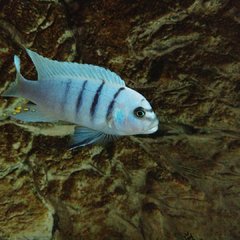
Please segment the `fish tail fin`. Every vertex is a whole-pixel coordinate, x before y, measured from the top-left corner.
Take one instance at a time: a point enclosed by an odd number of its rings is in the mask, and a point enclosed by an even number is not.
[[[20,70],[20,59],[19,57],[15,55],[14,58],[14,63],[16,70],[16,77],[15,82],[13,82],[7,90],[1,94],[1,96],[14,97],[20,97],[21,95],[21,85],[25,80],[25,78],[21,75]]]

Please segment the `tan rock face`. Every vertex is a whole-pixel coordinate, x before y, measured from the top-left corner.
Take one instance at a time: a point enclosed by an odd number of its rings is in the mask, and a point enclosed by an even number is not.
[[[240,185],[240,47],[239,43],[240,35],[240,4],[236,1],[219,0],[211,1],[149,1],[145,0],[131,1],[14,1],[0,1],[0,64],[1,72],[0,89],[1,93],[14,79],[13,54],[19,54],[22,60],[22,73],[28,78],[36,79],[33,65],[27,57],[23,48],[28,47],[46,56],[60,60],[81,61],[107,67],[117,72],[132,87],[143,93],[153,105],[160,119],[160,131],[154,135],[122,138],[108,146],[91,146],[72,151],[68,150],[68,136],[73,130],[72,126],[56,124],[26,124],[8,119],[6,115],[25,100],[21,99],[0,99],[0,134],[0,239],[38,239],[42,240],[59,239],[69,240],[90,239],[167,239],[185,240],[216,239],[240,239],[240,203],[239,199]]]

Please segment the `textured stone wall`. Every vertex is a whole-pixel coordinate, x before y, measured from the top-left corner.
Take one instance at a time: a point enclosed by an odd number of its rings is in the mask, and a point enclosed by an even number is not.
[[[148,98],[159,116],[161,127],[159,132],[151,136],[122,138],[106,147],[96,146],[81,148],[75,151],[68,151],[68,138],[74,127],[69,125],[51,124],[26,124],[7,118],[8,113],[24,102],[24,99],[0,98],[0,210],[0,239],[75,240],[85,239],[178,240],[233,240],[240,239],[240,102],[240,2],[232,0],[187,0],[183,1],[165,0],[159,1],[138,0],[134,1],[106,0],[76,1],[0,0],[0,93],[14,80],[13,54],[18,54],[22,60],[22,72],[27,78],[34,79],[36,75],[33,65],[27,57],[23,47],[29,48],[53,59],[90,63],[107,67],[115,71],[126,81],[127,85],[141,92]]]

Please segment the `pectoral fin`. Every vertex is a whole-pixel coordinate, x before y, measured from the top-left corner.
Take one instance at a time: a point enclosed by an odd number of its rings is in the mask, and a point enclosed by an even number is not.
[[[109,135],[95,130],[83,127],[76,127],[75,130],[74,135],[72,136],[70,148],[71,150],[76,148],[84,146],[95,143],[105,143],[111,140],[113,140],[118,136],[113,135]]]
[[[46,114],[39,110],[38,106],[33,104],[27,104],[26,106],[20,107],[15,108],[15,109],[11,115],[10,114],[11,118],[12,118],[26,122],[56,122],[57,120],[52,117],[46,115]]]

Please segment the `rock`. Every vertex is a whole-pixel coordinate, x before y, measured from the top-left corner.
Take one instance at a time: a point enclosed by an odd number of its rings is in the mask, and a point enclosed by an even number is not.
[[[68,240],[83,239],[162,239],[191,240],[210,239],[240,239],[239,223],[240,149],[240,97],[239,93],[240,53],[239,5],[237,1],[219,0],[210,1],[190,0],[177,2],[172,0],[156,1],[139,0],[135,1],[73,1],[16,1],[10,0],[0,2],[0,65],[1,71],[0,92],[4,91],[14,79],[13,54],[21,55],[22,63],[22,72],[28,79],[36,79],[33,65],[27,57],[23,48],[27,47],[53,59],[83,62],[107,67],[116,72],[125,80],[127,84],[141,92],[150,100],[160,119],[160,130],[153,135],[145,136],[124,137],[107,146],[90,146],[72,151],[68,150],[69,135],[73,130],[73,126],[57,124],[24,124],[7,118],[9,112],[22,103],[25,99],[0,99],[0,114],[2,114],[0,125],[0,239],[37,239],[41,240],[60,239]]]

